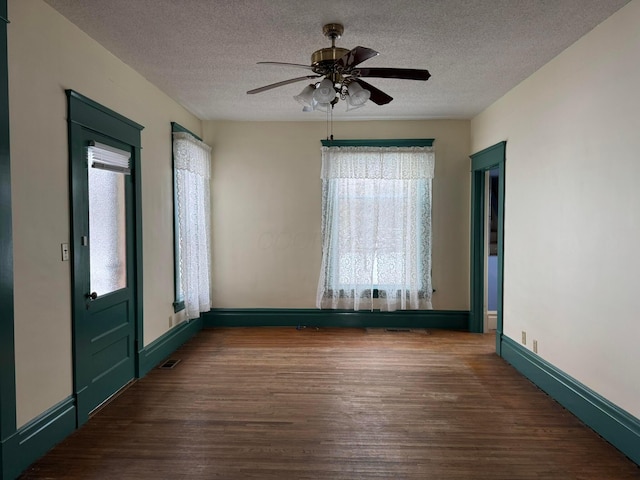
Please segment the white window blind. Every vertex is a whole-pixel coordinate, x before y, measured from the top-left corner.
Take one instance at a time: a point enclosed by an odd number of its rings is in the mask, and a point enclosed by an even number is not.
[[[131,174],[130,162],[131,154],[129,152],[112,147],[108,145],[97,142],[92,142],[88,148],[88,159],[90,167],[97,168],[127,174]]]

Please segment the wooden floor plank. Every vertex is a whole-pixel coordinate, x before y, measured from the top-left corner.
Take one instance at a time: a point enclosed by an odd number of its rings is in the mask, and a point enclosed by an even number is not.
[[[203,330],[172,356],[182,361],[172,370],[154,369],[92,417],[88,423],[29,468],[20,478],[27,479],[348,479],[640,479],[640,469],[494,354],[494,336],[442,331],[388,332],[382,329],[227,328]]]

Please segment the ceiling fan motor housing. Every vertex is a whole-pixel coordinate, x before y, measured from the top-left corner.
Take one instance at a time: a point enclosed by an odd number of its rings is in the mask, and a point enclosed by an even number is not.
[[[335,46],[335,40],[340,38],[344,31],[343,25],[338,23],[330,23],[323,26],[323,33],[327,38],[331,39],[332,45],[331,47],[318,50],[314,52],[311,57],[311,65],[314,72],[322,75],[331,73],[335,61],[347,54],[350,49],[340,48]]]
[[[337,60],[347,54],[351,50],[344,48],[331,47],[318,50],[313,53],[311,57],[311,63],[314,72],[321,74],[327,73],[328,67],[332,66],[335,62]]]

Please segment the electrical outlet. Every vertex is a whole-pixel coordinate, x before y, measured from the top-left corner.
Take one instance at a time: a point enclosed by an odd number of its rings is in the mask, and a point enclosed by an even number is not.
[[[522,331],[522,339],[521,343],[524,345],[526,345],[526,332],[524,331]]]
[[[173,315],[170,315],[169,318],[169,327],[172,327],[173,325]]]
[[[533,352],[537,354],[538,352],[538,344],[537,340],[533,340]]]

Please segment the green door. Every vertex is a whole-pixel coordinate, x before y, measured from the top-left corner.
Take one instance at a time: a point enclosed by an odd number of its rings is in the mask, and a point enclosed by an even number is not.
[[[74,123],[70,113],[70,165],[71,169],[73,310],[74,374],[74,390],[76,401],[78,426],[86,421],[90,413],[134,378],[136,357],[136,241],[133,161],[139,150],[133,145],[114,136],[103,134],[82,124]]]

